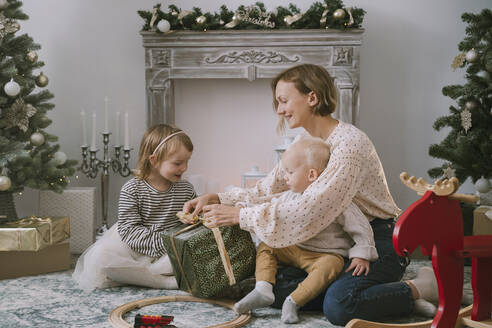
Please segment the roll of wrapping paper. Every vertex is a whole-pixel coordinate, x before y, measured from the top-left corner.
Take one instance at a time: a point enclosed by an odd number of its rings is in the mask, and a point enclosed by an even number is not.
[[[237,283],[236,282],[233,271],[229,256],[228,256],[220,230],[217,228],[211,228],[218,248],[222,263],[224,267],[225,272],[231,286]],[[187,279],[175,244],[174,237],[180,234],[193,229],[201,224],[201,222],[198,222],[183,229],[173,234],[170,238],[171,244],[176,257],[179,268],[184,279],[189,293],[191,294],[191,287],[189,282]]]

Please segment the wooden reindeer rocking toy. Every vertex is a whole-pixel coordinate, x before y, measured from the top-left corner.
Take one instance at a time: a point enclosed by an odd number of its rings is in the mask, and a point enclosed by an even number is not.
[[[399,177],[405,185],[419,193],[422,197],[405,210],[396,223],[393,234],[393,245],[397,254],[401,256],[409,256],[420,244],[423,254],[432,256],[432,264],[438,285],[439,303],[437,312],[433,320],[418,323],[400,324],[385,324],[356,319],[350,321],[346,326],[351,328],[406,327],[420,328],[429,327],[437,328],[466,327],[492,327],[491,311],[492,285],[492,235],[463,236],[463,225],[459,201],[470,202],[478,202],[476,196],[455,193],[459,185],[458,180],[454,178],[443,180],[438,180],[431,186],[422,178],[409,177],[404,171]],[[463,289],[464,269],[464,258],[472,258],[472,276],[473,304],[460,310]]]

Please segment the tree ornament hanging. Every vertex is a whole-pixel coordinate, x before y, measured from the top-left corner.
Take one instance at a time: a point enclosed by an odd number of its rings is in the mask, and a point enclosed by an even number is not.
[[[39,132],[36,132],[31,135],[30,140],[31,144],[32,144],[35,146],[40,146],[45,143],[45,138],[43,134]]]
[[[207,18],[203,15],[200,16],[196,18],[196,23],[200,24],[204,24],[206,22]]]
[[[452,179],[450,178],[455,177],[455,172],[456,170],[452,168],[448,164],[448,166],[447,168],[443,170],[443,176],[447,179]]]
[[[336,10],[335,10],[333,14],[333,18],[337,20],[341,20],[345,18],[346,14],[345,10],[340,8]]]
[[[8,1],[6,0],[0,0],[0,10],[2,10],[8,7]]]
[[[467,62],[471,63],[475,62],[478,58],[478,52],[473,48],[467,52],[465,56]]]
[[[459,53],[453,60],[453,64],[452,62],[451,66],[453,69],[454,72],[457,68],[462,67],[464,66],[466,55],[465,53]]]
[[[0,13],[0,38],[4,38],[7,34],[16,32],[20,29],[20,25],[14,20],[9,18],[7,18],[2,14],[4,13]]]
[[[11,78],[11,80],[7,83],[5,84],[4,89],[5,92],[8,96],[13,97],[17,96],[18,95],[20,91],[20,87],[18,83],[13,80],[13,78]]]
[[[461,115],[461,124],[466,133],[472,126],[472,117],[471,112],[467,109],[466,108],[461,112],[460,117]]]
[[[9,177],[5,176],[0,176],[0,191],[4,191],[8,190],[11,186],[11,181]]]
[[[6,124],[7,128],[13,127],[17,127],[23,131],[26,132],[28,128],[29,124],[29,118],[33,116],[37,111],[35,107],[30,104],[25,104],[24,99],[18,98],[10,108],[4,110],[4,117]]]
[[[26,56],[27,60],[31,63],[35,63],[38,59],[38,56],[36,52],[34,51],[29,51]]]
[[[298,13],[293,16],[289,15],[288,15],[284,17],[284,22],[289,26],[297,21],[303,17],[303,15],[302,13]]]
[[[67,158],[67,156],[64,152],[60,151],[56,152],[55,152],[53,156],[53,161],[57,166],[62,165],[66,162]]]
[[[477,76],[486,80],[488,80],[490,78],[490,74],[486,71],[484,70],[482,70],[478,72],[477,71],[476,76]]]
[[[164,33],[170,31],[171,26],[169,22],[170,21],[164,20],[166,19],[161,19],[157,24],[157,28],[159,31]]]
[[[36,85],[40,87],[44,87],[48,85],[49,80],[47,76],[46,76],[42,71],[39,76],[36,77],[35,81]]]
[[[475,182],[475,188],[478,192],[482,193],[486,193],[490,191],[491,187],[490,181],[489,180],[484,178],[484,176],[483,176]]]
[[[465,107],[469,110],[473,110],[477,108],[478,106],[478,102],[475,100],[470,100],[465,103]]]

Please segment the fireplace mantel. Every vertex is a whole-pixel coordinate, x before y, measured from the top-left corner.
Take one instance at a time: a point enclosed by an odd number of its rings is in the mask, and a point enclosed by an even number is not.
[[[326,68],[334,78],[339,91],[339,105],[333,116],[343,121],[358,125],[359,115],[359,84],[360,68],[359,63],[361,39],[364,29],[352,29],[347,31],[331,30],[243,30],[198,32],[194,31],[175,31],[165,34],[150,32],[141,32],[145,54],[145,71],[147,102],[147,126],[163,123],[173,124],[175,116],[174,93],[174,81],[178,79],[245,79],[252,81],[259,79],[269,79],[288,67],[303,63],[319,64]]]

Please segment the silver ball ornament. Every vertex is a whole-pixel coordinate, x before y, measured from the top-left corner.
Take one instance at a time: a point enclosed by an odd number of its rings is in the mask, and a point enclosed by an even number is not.
[[[335,10],[333,14],[333,18],[339,20],[344,19],[346,15],[346,14],[345,10],[340,8],[340,9]]]
[[[490,74],[487,71],[483,70],[478,72],[477,71],[476,76],[477,76],[487,80],[490,78]]]
[[[47,76],[46,76],[42,71],[38,77],[36,77],[35,81],[36,85],[40,87],[44,87],[48,85],[49,80]]]
[[[9,82],[5,84],[4,89],[5,93],[9,96],[12,97],[14,97],[18,95],[20,91],[20,87],[18,83],[13,80],[13,77]]]
[[[474,49],[472,49],[468,51],[465,56],[466,61],[471,63],[476,61],[478,58],[478,54],[476,50]]]
[[[164,33],[169,31],[171,27],[169,22],[167,20],[163,19],[159,21],[157,25],[157,28],[159,31]]]
[[[482,177],[475,182],[475,188],[478,192],[483,193],[488,193],[486,192],[490,191],[491,187],[490,181],[482,176]]]
[[[4,191],[8,190],[11,186],[11,181],[9,177],[5,176],[0,176],[0,191]]]
[[[59,151],[54,153],[53,158],[54,164],[58,166],[58,165],[62,165],[66,162],[67,158],[67,156],[64,152],[60,151]]]
[[[38,57],[37,53],[34,51],[29,51],[26,56],[27,60],[32,63],[35,63],[37,61]]]
[[[31,135],[30,140],[31,144],[32,144],[35,146],[40,146],[45,143],[45,139],[44,135],[38,132],[36,132]]]
[[[203,24],[205,23],[207,19],[206,17],[202,15],[203,16],[200,16],[196,18],[196,22],[199,24]]]

